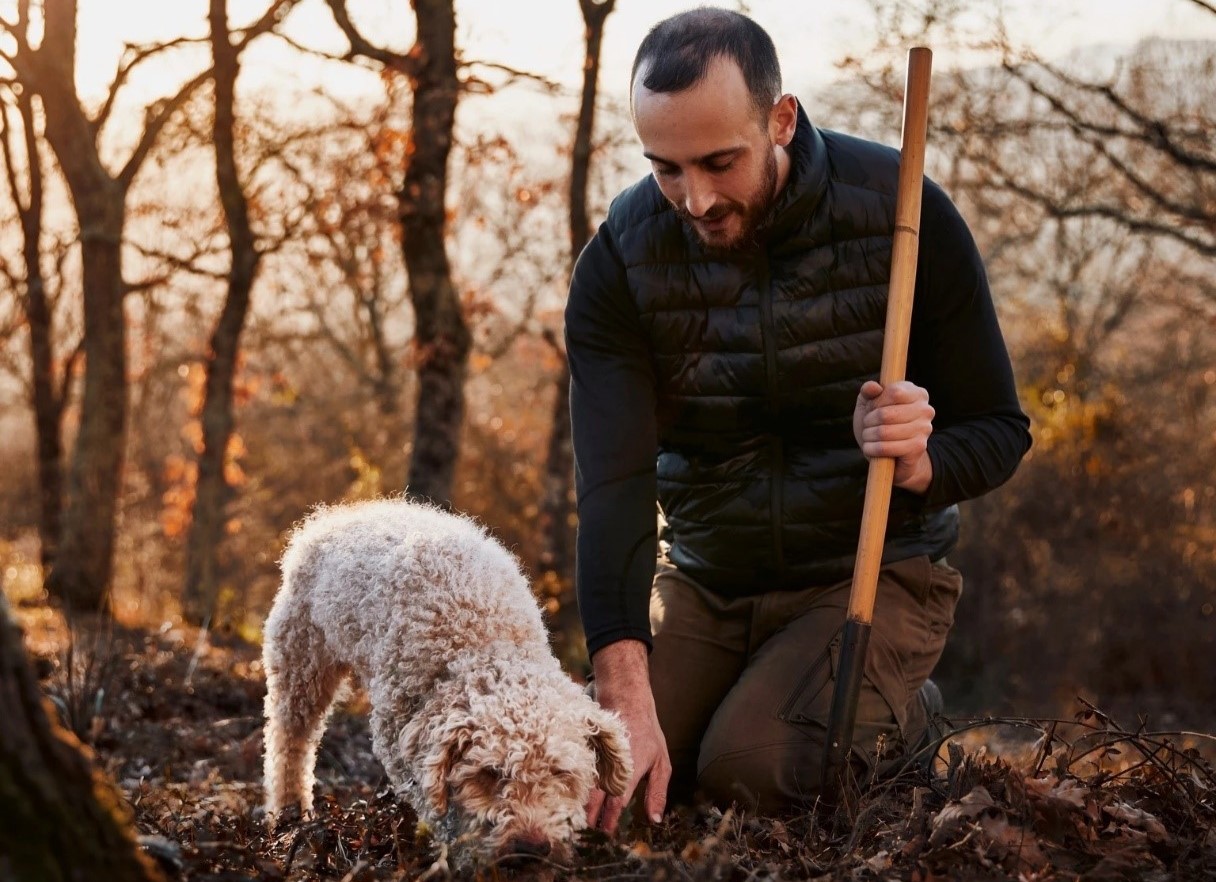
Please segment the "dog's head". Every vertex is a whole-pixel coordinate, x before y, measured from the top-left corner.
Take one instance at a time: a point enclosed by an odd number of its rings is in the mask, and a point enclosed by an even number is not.
[[[619,719],[576,691],[542,707],[518,700],[504,702],[486,695],[476,708],[453,709],[442,727],[406,733],[415,739],[414,766],[426,805],[418,807],[423,815],[446,820],[442,826],[454,830],[456,848],[481,858],[565,856],[576,831],[585,825],[585,806],[593,787],[621,796],[630,779],[631,769],[627,734]]]

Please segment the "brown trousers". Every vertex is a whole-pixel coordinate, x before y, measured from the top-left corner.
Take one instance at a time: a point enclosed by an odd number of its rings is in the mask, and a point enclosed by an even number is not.
[[[850,582],[796,591],[776,591],[743,598],[727,598],[705,589],[662,560],[653,584],[650,609],[653,643],[649,666],[658,715],[673,766],[671,799],[688,799],[697,791],[719,803],[737,802],[754,810],[769,812],[800,806],[814,799],[819,788],[824,737],[831,704],[840,633],[847,610]],[[889,564],[881,569],[855,732],[854,753],[863,769],[873,763],[881,738],[883,755],[900,752],[902,744],[915,744],[928,722],[917,692],[940,658],[962,588],[961,575],[942,561],[934,563],[924,556]]]

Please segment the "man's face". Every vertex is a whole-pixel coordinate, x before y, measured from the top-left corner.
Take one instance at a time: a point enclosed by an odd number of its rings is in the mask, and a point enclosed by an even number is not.
[[[720,251],[749,247],[779,188],[778,142],[792,137],[792,121],[778,122],[776,110],[760,119],[739,67],[732,61],[720,58],[712,62],[705,78],[688,89],[677,93],[652,92],[643,85],[645,67],[639,70],[634,85],[632,105],[635,126],[661,191],[706,246]]]

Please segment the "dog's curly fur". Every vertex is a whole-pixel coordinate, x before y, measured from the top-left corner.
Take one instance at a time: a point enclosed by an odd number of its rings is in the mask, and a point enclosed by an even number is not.
[[[627,735],[618,718],[598,706],[563,672],[550,650],[540,611],[514,556],[473,521],[424,505],[393,499],[319,509],[296,528],[282,559],[283,583],[265,625],[264,661],[267,678],[264,772],[268,813],[274,816],[292,804],[311,810],[316,751],[330,708],[351,675],[366,687],[370,701],[373,749],[398,793],[458,855],[498,856],[517,850],[561,850],[584,821],[584,805],[593,786],[620,796],[631,774]]]

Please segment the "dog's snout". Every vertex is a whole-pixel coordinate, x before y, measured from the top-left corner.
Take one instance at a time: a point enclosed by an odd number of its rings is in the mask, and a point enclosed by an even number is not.
[[[551,843],[546,838],[528,838],[518,837],[509,841],[503,851],[503,856],[507,858],[522,861],[547,857],[552,851]]]

